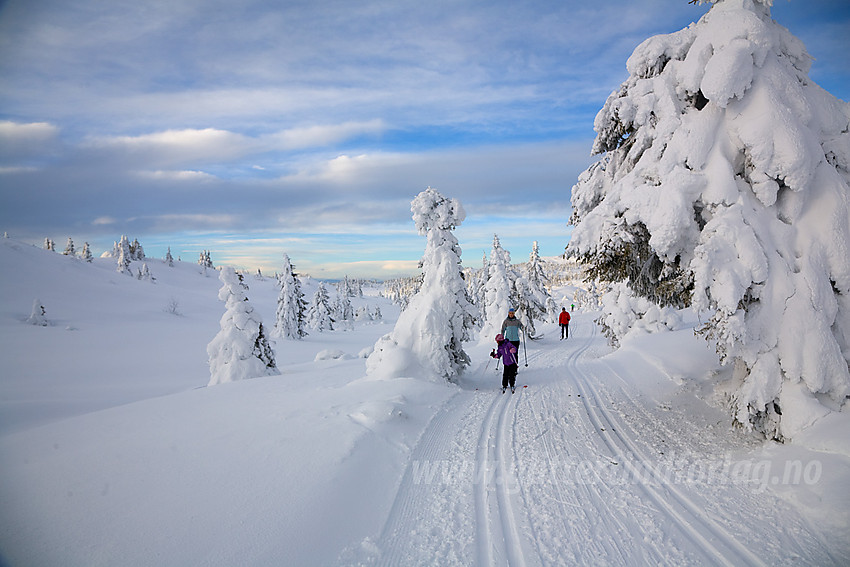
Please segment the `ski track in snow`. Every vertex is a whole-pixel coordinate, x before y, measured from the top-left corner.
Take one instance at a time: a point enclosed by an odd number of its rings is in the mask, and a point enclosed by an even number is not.
[[[635,483],[662,514],[673,523],[689,543],[689,547],[701,555],[701,560],[711,564],[726,565],[764,565],[764,563],[713,521],[671,483],[666,483],[663,491],[648,483]],[[624,429],[620,423],[606,407],[600,395],[594,388],[582,366],[574,363],[575,358],[570,365],[575,384],[582,397],[582,403],[590,421],[597,430],[605,445],[612,454],[625,454],[636,458],[639,463],[649,462],[639,446]],[[643,471],[636,468],[631,459],[621,459],[622,463],[636,479]],[[664,477],[653,467],[647,467],[647,471],[654,481],[664,482]]]
[[[803,520],[782,523],[792,527],[775,534],[768,518],[789,512],[774,498],[736,485],[713,486],[671,482],[651,460],[658,453],[649,440],[669,432],[671,440],[683,435],[682,450],[699,434],[698,425],[666,424],[631,393],[629,383],[592,351],[599,344],[596,325],[588,320],[574,326],[569,341],[533,347],[526,356],[531,368],[520,366],[516,394],[501,394],[494,374],[492,390],[462,389],[436,412],[413,449],[382,532],[343,556],[342,563],[364,565],[499,565],[524,566],[575,564],[627,565],[631,564],[698,565],[835,564]],[[724,506],[711,505],[716,498],[700,498],[699,490],[722,491]]]

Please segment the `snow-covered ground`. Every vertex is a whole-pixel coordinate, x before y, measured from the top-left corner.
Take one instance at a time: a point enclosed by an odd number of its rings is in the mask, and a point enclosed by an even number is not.
[[[273,344],[281,375],[205,387],[209,379],[206,346],[217,333],[225,305],[218,300],[218,273],[187,262],[148,261],[155,284],[116,273],[112,259],[96,259],[91,265],[6,238],[0,241],[0,350],[3,362],[0,395],[0,562],[12,565],[345,565],[778,564],[845,565],[850,563],[850,426],[847,411],[828,415],[786,446],[761,441],[733,428],[712,387],[715,358],[686,322],[680,331],[631,339],[613,354],[593,323],[594,313],[574,312],[570,339],[561,342],[554,324],[537,327],[545,335],[522,350],[518,393],[502,395],[489,340],[466,345],[473,363],[457,385],[419,379],[367,377],[363,354],[394,326],[399,310],[372,288],[352,303],[381,307],[383,321],[357,322],[348,328]],[[274,281],[248,278],[249,298],[270,328],[277,296]],[[35,298],[44,304],[50,327],[25,324]],[[309,299],[317,284],[307,280],[304,291]]]

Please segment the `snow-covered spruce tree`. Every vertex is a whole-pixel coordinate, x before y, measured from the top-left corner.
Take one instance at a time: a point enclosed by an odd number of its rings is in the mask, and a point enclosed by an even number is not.
[[[548,319],[556,322],[558,315],[555,304],[546,286],[548,280],[543,266],[544,262],[540,257],[538,242],[534,240],[531,252],[523,273],[516,283],[519,307],[528,319],[529,327],[528,331],[530,335],[534,335],[534,320],[544,320]]]
[[[300,339],[306,335],[305,326],[305,304],[300,287],[300,283],[294,270],[288,255],[283,253],[283,267],[277,278],[277,283],[279,291],[273,335],[280,338],[289,339]]]
[[[90,246],[88,242],[84,242],[83,248],[80,254],[80,258],[89,263],[93,262],[93,257],[90,250]]]
[[[122,235],[121,239],[117,246],[116,264],[117,264],[116,270],[120,273],[127,274],[132,276],[132,272],[129,267],[131,263],[131,257],[128,238]]]
[[[155,282],[156,278],[151,273],[147,263],[144,263],[142,268],[138,272],[137,279],[139,280],[146,281]]]
[[[46,311],[42,303],[39,299],[34,299],[32,307],[31,314],[26,322],[32,325],[39,326],[49,326],[50,324],[46,316]]]
[[[466,285],[461,274],[461,250],[452,230],[464,220],[465,212],[458,199],[448,199],[430,187],[412,199],[411,210],[418,233],[428,238],[422,262],[423,278],[422,286],[399,317],[393,331],[380,339],[367,361],[368,374],[396,377],[411,376],[430,378],[438,377],[452,382],[471,361],[461,345],[468,337],[468,331],[472,323],[471,306],[466,291]]]
[[[501,326],[508,314],[508,310],[512,307],[516,309],[518,302],[515,285],[518,275],[511,265],[510,253],[501,246],[498,236],[494,235],[493,244],[487,268],[488,272],[487,280],[484,286],[484,304],[483,308],[484,322],[481,334],[482,341],[492,341],[496,334],[500,332]]]
[[[372,321],[373,317],[368,305],[365,305],[358,308],[355,312],[354,317],[355,321]]]
[[[337,284],[338,295],[341,297],[361,297],[363,296],[361,280],[349,278],[346,274],[342,280]]]
[[[245,379],[279,374],[272,350],[265,335],[261,318],[251,305],[246,295],[248,288],[243,282],[243,277],[230,267],[223,267],[219,277],[223,285],[219,292],[219,299],[225,302],[226,310],[220,321],[220,331],[207,346],[211,377],[208,386]]]
[[[353,321],[354,317],[354,310],[348,295],[339,292],[334,306],[335,320],[347,326],[348,326],[347,322]]]
[[[477,313],[476,318],[476,325],[479,326],[483,323],[481,316],[485,302],[485,286],[488,276],[488,265],[486,253],[482,257],[483,267],[479,270],[470,269],[466,275],[467,286],[467,290],[472,302],[476,308]]]
[[[203,250],[199,256],[198,264],[203,267],[210,269],[215,268],[211,259],[211,255],[209,250]]]
[[[132,260],[145,260],[145,256],[144,251],[142,246],[137,239],[134,239],[132,243],[130,243],[130,256]]]
[[[323,282],[319,282],[311,302],[308,306],[306,315],[306,319],[308,327],[319,332],[334,330],[333,324],[334,322],[330,305],[329,295]]]
[[[63,255],[66,255],[74,257],[76,256],[76,252],[75,247],[73,241],[71,237],[69,237],[67,242],[66,247],[63,252]]]
[[[572,193],[574,231],[569,249],[589,265],[592,278],[626,282],[630,292],[657,305],[692,306],[711,315],[701,334],[714,343],[721,360],[734,366],[733,381],[728,387],[734,420],[776,439],[790,438],[828,411],[822,401],[839,408],[850,390],[850,121],[850,106],[818,87],[808,77],[811,59],[800,41],[770,18],[770,0],[718,0],[700,21],[676,33],[650,38],[637,48],[626,64],[631,76],[609,98],[595,120],[597,138],[592,151],[605,156],[581,175]]]
[[[399,305],[402,311],[407,306],[410,300],[418,291],[421,287],[422,281],[422,276],[420,273],[417,277],[399,278],[385,282],[383,295],[391,299],[394,303]]]
[[[55,244],[53,240],[48,237],[49,238],[45,238],[44,245],[44,249],[47,250],[51,251],[55,251]]]
[[[170,247],[169,245],[165,258],[165,262],[167,266],[172,267],[174,266],[174,262],[173,257],[171,253]]]

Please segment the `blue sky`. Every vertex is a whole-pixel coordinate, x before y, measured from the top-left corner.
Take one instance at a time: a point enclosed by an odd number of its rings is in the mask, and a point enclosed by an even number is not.
[[[196,261],[200,250],[210,249],[215,263],[273,272],[286,251],[300,271],[322,278],[413,274],[425,245],[410,219],[410,200],[429,185],[463,202],[468,218],[457,231],[466,265],[478,268],[495,232],[517,262],[527,258],[535,239],[544,255],[560,254],[569,239],[570,187],[592,161],[593,119],[607,97],[626,78],[625,61],[637,45],[652,35],[677,31],[705,14],[709,5],[691,6],[686,0],[526,1],[290,0],[286,1],[134,0],[8,0],[0,3],[0,231],[37,244],[51,237],[62,248],[69,236],[101,253],[123,234],[140,240],[149,256],[163,257],[167,246],[185,261]],[[814,59],[810,78],[839,98],[850,101],[850,3],[845,0],[775,0],[772,16],[803,40]]]

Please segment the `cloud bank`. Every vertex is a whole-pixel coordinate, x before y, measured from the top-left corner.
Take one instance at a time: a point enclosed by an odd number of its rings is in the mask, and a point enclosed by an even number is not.
[[[79,2],[8,0],[0,10],[0,189],[0,230],[37,243],[47,236],[62,242],[68,235],[104,250],[124,232],[140,239],[152,255],[166,250],[214,249],[235,262],[272,268],[283,250],[316,273],[339,277],[347,269],[385,274],[414,266],[423,245],[410,224],[409,201],[428,185],[462,201],[470,216],[458,236],[476,266],[495,232],[519,259],[537,238],[544,254],[559,254],[568,240],[569,190],[590,160],[593,118],[610,92],[626,77],[625,62],[634,47],[649,36],[681,29],[708,10],[685,2],[616,0],[594,4],[578,1],[489,2],[326,0],[311,3],[259,1]],[[811,77],[843,99],[850,97],[846,33],[850,12],[846,1],[776,2],[773,16],[804,40],[816,58]]]

